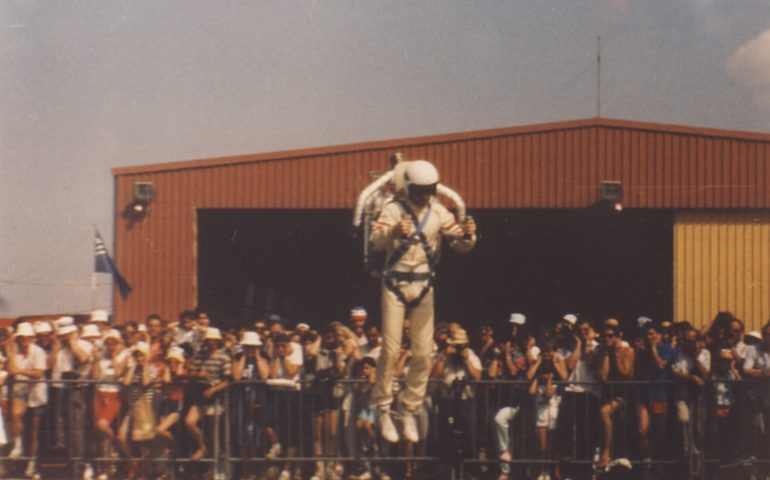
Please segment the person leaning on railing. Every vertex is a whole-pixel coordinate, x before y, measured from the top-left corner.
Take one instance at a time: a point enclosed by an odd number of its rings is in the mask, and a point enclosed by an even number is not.
[[[237,439],[236,445],[240,456],[246,459],[260,456],[258,440],[263,430],[273,445],[278,441],[272,426],[271,410],[266,407],[266,387],[263,382],[269,378],[269,372],[270,368],[268,360],[262,353],[261,348],[263,344],[259,334],[253,331],[245,331],[238,342],[243,351],[234,354],[232,367],[233,379],[237,382],[231,390],[230,416],[231,424],[235,426],[233,438]],[[240,476],[246,478],[251,475],[256,475],[256,464],[246,462],[240,468]]]
[[[209,425],[218,420],[222,407],[219,402],[221,393],[228,387],[232,368],[230,357],[222,349],[223,341],[220,331],[215,328],[209,327],[203,337],[201,350],[194,356],[190,363],[190,378],[198,381],[198,390],[189,401],[192,403],[185,419],[185,423],[189,432],[192,436],[197,448],[191,456],[191,460],[199,460],[204,457],[213,438],[205,438],[199,424],[202,418],[207,418]],[[213,432],[214,428],[208,428],[208,432]]]
[[[681,426],[683,445],[683,452],[684,456],[700,455],[702,446],[701,435],[702,437],[701,422],[697,420],[702,416],[702,404],[698,400],[703,394],[710,374],[711,364],[711,355],[709,350],[704,348],[704,343],[699,340],[699,334],[693,327],[681,332],[681,338],[678,343],[679,346],[672,367],[672,375],[676,381],[675,385],[674,394],[677,418]]]
[[[660,325],[646,317],[639,317],[648,321],[640,323],[639,340],[636,344],[636,352],[635,379],[648,382],[638,389],[637,415],[639,438],[639,454],[643,460],[649,462],[654,454],[658,459],[663,455],[662,444],[666,437],[666,428],[668,408],[670,399],[669,384],[671,377],[670,366],[674,358],[674,349],[668,344],[662,341]]]
[[[481,361],[469,346],[469,340],[465,329],[459,328],[448,338],[445,350],[438,353],[434,362],[431,377],[441,381],[442,387],[439,391],[439,412],[438,425],[440,436],[447,444],[446,452],[450,456],[461,456],[465,458],[474,458],[478,451],[476,411],[474,387],[469,384],[481,379]]]
[[[600,381],[608,383],[603,386],[600,412],[604,433],[600,456],[597,467],[601,469],[607,467],[612,459],[613,451],[613,435],[616,421],[615,416],[616,412],[626,405],[628,390],[620,382],[631,379],[633,375],[635,352],[622,338],[619,323],[615,318],[610,318],[604,322],[597,353],[601,358],[599,373]]]
[[[744,377],[753,380],[749,387],[750,396],[752,400],[751,427],[755,440],[752,444],[756,446],[755,454],[763,459],[770,460],[770,320],[762,328],[761,333],[762,341],[747,348],[743,366]],[[766,477],[770,472],[768,468],[765,464],[764,471]]]
[[[17,458],[23,454],[22,438],[26,437],[29,442],[26,450],[27,456],[36,457],[38,453],[38,446],[40,419],[42,410],[48,401],[48,387],[45,382],[35,382],[42,379],[46,368],[47,356],[43,349],[35,344],[35,334],[31,323],[24,322],[17,325],[13,340],[9,341],[6,346],[6,351],[8,355],[8,372],[13,375],[15,381],[12,392],[11,407],[12,430],[14,446],[8,458]],[[35,475],[36,469],[35,460],[30,460],[25,473],[29,476]],[[25,432],[25,415],[30,412],[31,419],[29,431]]]
[[[90,378],[93,358],[93,344],[79,338],[78,329],[72,317],[61,317],[56,322],[57,332],[50,355],[53,366],[51,392],[57,392],[51,396],[56,398],[54,405],[56,444],[61,448],[66,448],[71,457],[82,457],[86,452],[87,444],[85,434],[88,407],[87,402],[88,384],[73,381]],[[83,466],[85,472],[89,471],[91,467],[87,464]],[[67,384],[57,380],[67,380]]]
[[[591,460],[599,438],[599,427],[594,420],[599,418],[599,400],[602,392],[599,383],[599,363],[604,359],[597,351],[599,345],[595,331],[589,320],[581,319],[577,322],[575,337],[575,347],[565,360],[565,364],[569,372],[568,384],[565,388],[564,397],[559,423],[560,439],[560,446],[562,457],[568,460],[562,473],[565,478],[584,478],[590,473],[590,466],[577,463]]]
[[[556,381],[564,381],[567,377],[567,368],[563,359],[557,352],[555,339],[547,337],[542,343],[542,349],[536,360],[528,367],[527,377],[531,382],[528,393],[535,398],[536,414],[535,428],[537,433],[538,455],[540,460],[549,460],[550,454],[549,448],[553,451],[553,434],[556,429],[561,401],[561,387],[555,384]],[[550,480],[550,468],[545,465],[541,467],[538,479]]]
[[[110,457],[122,447],[117,441],[117,434],[113,429],[113,425],[121,410],[122,405],[119,380],[123,377],[131,351],[125,348],[120,332],[116,330],[108,330],[103,337],[103,347],[96,349],[94,353],[95,359],[93,363],[92,378],[97,382],[95,386],[93,408],[96,431],[99,437],[99,456]],[[108,465],[102,464],[97,467],[99,475],[107,475],[109,470]],[[129,452],[123,451],[124,456]]]

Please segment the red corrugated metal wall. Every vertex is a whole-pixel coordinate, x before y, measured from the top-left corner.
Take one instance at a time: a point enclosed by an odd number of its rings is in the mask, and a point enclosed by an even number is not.
[[[359,191],[370,181],[369,172],[386,169],[388,155],[401,150],[406,158],[425,158],[435,163],[441,172],[442,182],[461,193],[470,208],[583,208],[595,203],[601,180],[618,180],[623,183],[625,208],[770,208],[770,167],[770,135],[705,130],[602,119],[594,119],[529,127],[420,138],[290,152],[133,167],[116,169],[116,255],[119,268],[133,284],[142,286],[126,302],[117,297],[115,313],[119,321],[142,318],[153,311],[171,317],[196,303],[196,209],[201,208],[351,208]],[[132,186],[135,181],[153,181],[156,195],[147,218],[133,224],[120,215],[132,199]]]

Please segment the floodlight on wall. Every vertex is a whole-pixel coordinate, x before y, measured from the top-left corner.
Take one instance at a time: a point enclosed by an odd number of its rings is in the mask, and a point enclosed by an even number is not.
[[[599,190],[599,203],[610,205],[612,209],[619,212],[623,210],[623,186],[621,181],[602,181]]]
[[[144,218],[147,215],[150,204],[154,198],[154,187],[152,182],[135,182],[133,185],[133,199],[127,207],[127,212],[136,219]]]

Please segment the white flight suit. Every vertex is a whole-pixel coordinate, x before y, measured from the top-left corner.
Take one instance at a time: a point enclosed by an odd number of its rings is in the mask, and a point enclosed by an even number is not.
[[[378,362],[377,376],[372,395],[373,401],[381,408],[388,408],[393,401],[392,388],[394,368],[400,352],[404,319],[408,318],[411,323],[411,346],[412,356],[406,380],[403,401],[406,409],[415,412],[423,402],[430,370],[434,328],[434,300],[432,286],[416,307],[408,308],[395,293],[386,287],[384,278],[382,287],[382,352]],[[430,204],[431,208],[422,230],[432,251],[437,255],[442,237],[448,237],[450,247],[461,254],[470,251],[476,243],[476,236],[466,237],[454,215],[432,197]],[[403,241],[409,242],[410,238],[394,238],[393,228],[404,219],[412,219],[399,202],[394,201],[385,206],[373,227],[370,238],[375,250],[386,250],[388,259]],[[423,245],[420,241],[414,241],[402,257],[383,274],[391,270],[398,272],[430,273],[431,269]],[[416,281],[398,281],[394,282],[408,303],[418,298],[430,280],[425,279]],[[410,202],[406,202],[417,218],[414,227],[418,229],[418,222],[422,222],[428,206],[419,210]]]

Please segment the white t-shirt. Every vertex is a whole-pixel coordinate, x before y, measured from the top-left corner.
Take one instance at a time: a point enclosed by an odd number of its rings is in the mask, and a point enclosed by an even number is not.
[[[15,362],[19,369],[26,370],[36,370],[45,371],[47,368],[47,354],[42,348],[35,344],[31,344],[28,353],[25,357],[21,352],[16,353]],[[17,386],[23,389],[29,391],[28,407],[33,408],[47,404],[48,400],[48,393],[47,384],[43,381],[36,383],[22,383]],[[16,375],[16,379],[21,380],[33,380],[33,378],[25,375]]]
[[[579,393],[589,393],[597,397],[600,397],[600,385],[598,385],[599,379],[598,373],[591,369],[585,355],[581,355],[572,371],[569,375],[568,380],[575,383],[569,384],[564,390]],[[598,342],[592,339],[590,344],[592,356],[594,351],[598,346]]]
[[[62,348],[59,352],[53,367],[52,374],[52,379],[57,380],[61,379],[64,372],[74,372],[79,374],[80,378],[87,378],[89,376],[93,354],[93,346],[90,342],[80,339],[77,340],[78,347],[87,353],[89,357],[88,361],[82,364],[77,361],[72,351],[68,348]]]
[[[745,354],[745,358],[743,366],[744,369],[755,369],[763,371],[766,371],[770,370],[770,353],[760,345],[754,345],[747,348]]]
[[[460,363],[447,359],[442,374],[442,381],[447,387],[451,387],[456,380],[466,380],[466,373],[464,361]],[[479,370],[482,368],[481,362],[477,355],[470,349],[465,349],[470,353],[467,361],[469,366]],[[473,398],[473,392],[469,384],[464,389],[461,395],[461,399],[466,399]]]
[[[119,392],[121,387],[117,384],[118,379],[116,375],[116,364],[126,362],[126,358],[131,356],[131,352],[129,349],[124,349],[118,354],[114,360],[110,358],[104,357],[98,359],[99,363],[100,377],[95,380],[116,383],[111,383],[97,384],[97,390],[103,392]]]
[[[693,371],[695,364],[692,358],[688,355],[684,354],[680,354],[677,359],[672,365],[672,369],[678,372],[688,375]],[[698,360],[708,373],[711,367],[711,352],[704,348],[698,355]]]
[[[294,365],[301,366],[303,365],[303,353],[302,346],[295,342],[290,342],[292,349],[291,353],[287,357],[289,363]],[[278,362],[279,368],[279,378],[284,379],[298,381],[300,378],[300,369],[292,378],[288,378],[285,373],[284,368],[283,361]]]

